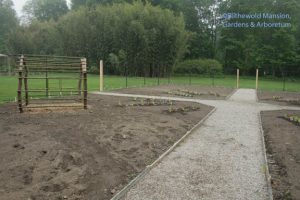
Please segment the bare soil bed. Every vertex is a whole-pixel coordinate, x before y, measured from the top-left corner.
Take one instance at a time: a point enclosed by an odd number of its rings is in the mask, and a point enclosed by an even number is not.
[[[286,105],[300,106],[300,92],[292,92],[268,91],[258,91],[257,94],[258,98],[260,101],[273,104]]]
[[[300,111],[294,111],[284,110],[282,111],[265,111],[261,113],[263,129],[265,134],[265,138],[267,151],[268,162],[272,180],[273,195],[275,200],[299,200],[300,198],[300,138],[300,127],[298,123],[292,122],[284,118],[287,115],[293,115],[300,116]]]
[[[138,99],[89,95],[89,110],[41,110],[29,111],[19,114],[15,104],[5,104],[0,106],[0,200],[57,200],[64,199],[73,200],[77,199],[92,200],[109,199],[148,165],[156,159],[212,110],[212,107],[194,103]]]
[[[112,91],[114,92],[130,94],[139,94],[146,95],[159,96],[180,97],[188,98],[216,100],[220,99],[224,99],[234,91],[234,88],[216,87],[205,86],[193,85],[162,85],[160,86],[144,87],[134,88],[130,88],[114,90]]]

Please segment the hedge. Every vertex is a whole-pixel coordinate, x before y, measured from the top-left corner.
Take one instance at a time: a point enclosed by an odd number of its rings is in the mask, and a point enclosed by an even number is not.
[[[220,74],[223,72],[223,68],[221,62],[220,64],[217,60],[211,59],[195,59],[191,60],[188,60],[178,63],[175,68],[174,71],[175,74],[184,74],[188,73],[197,74],[209,74],[211,73]]]

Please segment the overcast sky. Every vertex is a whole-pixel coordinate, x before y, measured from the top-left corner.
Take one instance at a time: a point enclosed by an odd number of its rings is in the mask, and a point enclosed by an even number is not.
[[[22,13],[21,12],[24,5],[27,0],[12,0],[14,3],[14,7],[19,17],[20,17]],[[68,4],[68,6],[71,0],[67,0]]]

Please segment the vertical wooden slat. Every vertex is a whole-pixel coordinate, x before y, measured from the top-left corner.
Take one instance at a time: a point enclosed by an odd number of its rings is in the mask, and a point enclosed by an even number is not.
[[[99,71],[100,75],[100,80],[99,78],[100,82],[100,92],[102,92],[104,87],[103,83],[104,85],[103,76],[103,60],[100,60],[100,67]]]
[[[24,81],[25,97],[25,101],[26,107],[29,103],[28,90],[28,69],[26,65],[26,60],[27,59],[23,58],[23,65],[25,70],[24,71]]]
[[[46,86],[46,97],[49,97],[49,86],[48,71],[48,58],[46,55],[46,70],[45,74]]]
[[[22,80],[23,76],[22,78],[23,74],[22,75],[23,67],[23,62],[24,57],[22,54],[20,58],[20,63],[18,73],[18,96],[17,94],[18,102],[18,108],[21,114],[23,112],[22,103]]]

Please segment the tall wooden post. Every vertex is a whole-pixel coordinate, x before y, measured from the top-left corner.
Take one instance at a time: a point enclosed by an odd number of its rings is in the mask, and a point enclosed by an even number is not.
[[[258,90],[258,81],[259,73],[259,69],[256,69],[256,90]]]
[[[22,103],[22,78],[23,74],[22,76],[24,57],[25,56],[21,55],[20,60],[18,72],[18,96],[17,94],[18,102],[18,108],[21,114],[23,112]]]
[[[104,84],[103,77],[103,60],[100,60],[100,67],[99,71],[100,75],[100,80],[99,78],[100,82],[100,92],[104,91],[103,90],[104,85],[102,84]]]
[[[87,109],[87,65],[86,58],[82,58],[81,61],[81,66],[83,78],[83,89],[84,87],[83,94],[83,103],[84,109]]]
[[[45,82],[46,88],[46,96],[48,99],[49,95],[49,86],[48,71],[48,58],[46,55],[46,67],[45,78],[46,84]]]
[[[239,69],[237,69],[237,90],[239,87]]]
[[[25,97],[25,105],[27,106],[29,104],[28,91],[28,67],[27,69],[25,58],[23,58],[23,65],[25,70],[24,71],[24,81]]]

